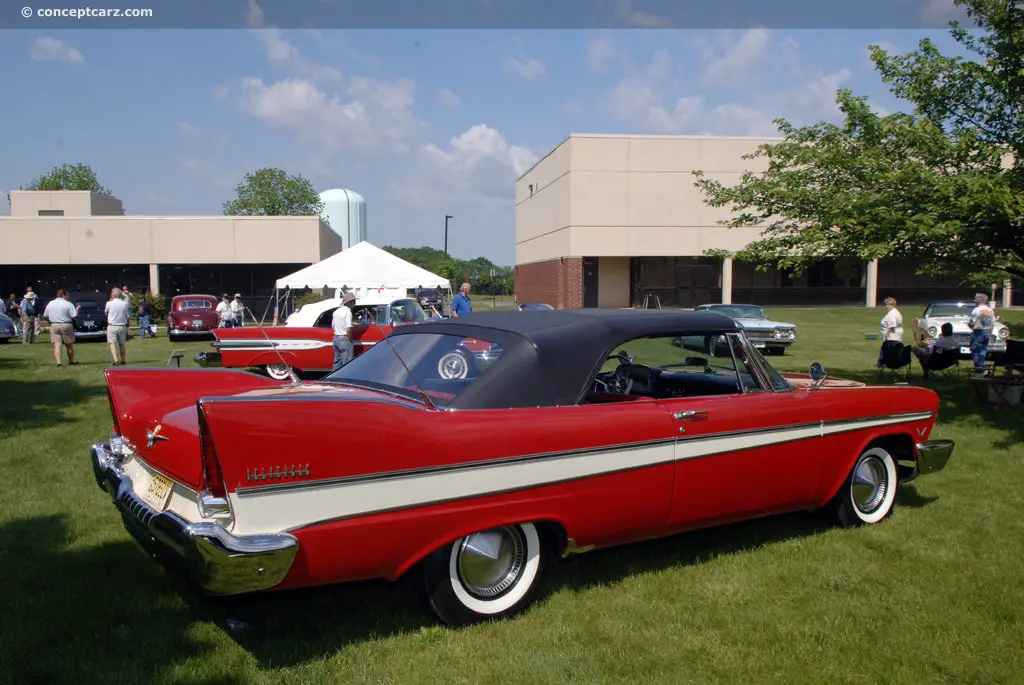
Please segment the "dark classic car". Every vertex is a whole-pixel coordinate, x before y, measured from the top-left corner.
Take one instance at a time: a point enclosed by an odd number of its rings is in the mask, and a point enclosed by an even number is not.
[[[436,616],[451,625],[512,616],[533,601],[548,565],[567,555],[773,514],[824,509],[843,527],[881,524],[892,512],[901,483],[944,469],[955,447],[951,440],[931,439],[940,397],[928,388],[831,381],[819,363],[806,374],[782,375],[771,366],[731,318],[708,312],[583,309],[563,311],[494,312],[397,327],[383,340],[319,381],[281,383],[261,375],[238,371],[119,367],[106,370],[113,424],[112,440],[92,445],[90,457],[97,483],[110,497],[124,525],[151,557],[187,577],[206,594],[240,594],[409,575]],[[469,340],[494,351],[491,364],[448,375],[441,361]],[[721,336],[726,353],[712,357],[679,349],[680,336]]]
[[[79,308],[73,322],[76,341],[83,340],[106,340],[107,319],[105,311],[105,307],[109,297],[108,293],[96,292],[79,292],[69,294],[68,300]]]
[[[0,344],[4,344],[8,343],[10,339],[17,336],[17,330],[12,319],[5,314],[0,314]]]
[[[213,295],[195,294],[179,295],[172,298],[168,316],[168,336],[171,341],[176,341],[183,338],[201,336],[211,336],[219,324],[216,308],[220,300]]]
[[[414,297],[419,304],[430,317],[432,308],[442,315],[445,313],[445,299],[442,291],[438,288],[419,288],[414,291]]]

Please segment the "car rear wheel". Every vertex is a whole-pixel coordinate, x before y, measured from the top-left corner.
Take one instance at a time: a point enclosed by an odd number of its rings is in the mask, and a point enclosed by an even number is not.
[[[876,445],[867,449],[860,455],[833,501],[833,510],[840,524],[844,527],[852,527],[880,522],[892,513],[898,486],[898,476],[895,459],[888,451]]]
[[[483,621],[510,617],[526,608],[532,601],[545,567],[545,557],[540,536],[534,524],[526,523],[494,528],[470,534],[436,551],[424,560],[421,567],[421,592],[430,609],[443,622],[449,625],[465,625]]]
[[[291,367],[285,364],[268,364],[265,368],[268,376],[276,380],[287,380],[290,376]]]

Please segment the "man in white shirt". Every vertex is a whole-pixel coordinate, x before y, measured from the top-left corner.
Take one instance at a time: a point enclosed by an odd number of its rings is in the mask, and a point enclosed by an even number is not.
[[[219,320],[220,327],[233,327],[232,320],[233,316],[231,306],[229,302],[230,298],[227,294],[223,294],[221,302],[217,305],[216,310]]]
[[[912,348],[912,352],[918,359],[921,365],[923,371],[923,375],[927,378],[930,370],[929,364],[936,351],[945,350],[957,350],[957,355],[959,346],[954,336],[953,324],[947,322],[941,325],[941,337],[932,341],[931,345],[917,345]]]
[[[234,298],[230,304],[233,320],[233,326],[240,327],[243,325],[244,317],[244,306],[241,295],[240,293],[235,293]]]
[[[882,362],[884,351],[887,347],[892,347],[903,344],[903,322],[902,315],[896,307],[897,301],[891,297],[887,297],[884,301],[887,311],[881,320],[880,325],[881,336],[883,341],[880,350],[877,364],[878,368],[882,368],[883,364]]]
[[[126,346],[127,332],[131,307],[130,301],[124,298],[123,292],[118,288],[112,288],[110,299],[105,306],[105,313],[107,320],[107,340],[109,344],[114,366],[124,365],[126,361]]]
[[[352,325],[353,314],[350,306],[355,304],[356,298],[352,293],[348,293],[343,296],[342,305],[337,308],[332,317],[334,360],[332,371],[337,370],[352,360],[354,356],[354,348],[349,337],[349,332]]]
[[[65,346],[67,350],[69,366],[78,364],[74,358],[74,350],[75,334],[73,322],[79,308],[67,300],[68,292],[63,287],[57,290],[57,297],[47,304],[42,316],[50,323],[50,335],[57,367],[62,366],[61,346]]]
[[[984,372],[988,349],[995,320],[995,312],[988,304],[988,296],[979,292],[975,297],[976,306],[972,311],[969,318],[969,325],[971,329],[971,339],[970,346],[971,354],[974,364],[975,372]]]

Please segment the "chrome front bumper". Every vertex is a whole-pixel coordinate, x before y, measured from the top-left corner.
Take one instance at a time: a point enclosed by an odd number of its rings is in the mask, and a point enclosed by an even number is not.
[[[133,491],[131,478],[124,472],[122,456],[114,453],[109,443],[95,443],[91,449],[91,460],[96,480],[100,488],[109,494],[128,531],[151,557],[168,567],[182,572],[191,583],[203,592],[216,595],[238,594],[269,589],[281,583],[291,568],[298,551],[298,540],[290,534],[249,535],[235,536],[218,523],[207,522],[191,523],[173,513],[156,511]]]
[[[222,366],[222,353],[218,351],[204,351],[196,354],[194,360],[197,364],[203,367],[217,367]]]
[[[916,444],[917,466],[915,476],[925,475],[943,470],[951,456],[956,444],[951,440],[930,440]]]

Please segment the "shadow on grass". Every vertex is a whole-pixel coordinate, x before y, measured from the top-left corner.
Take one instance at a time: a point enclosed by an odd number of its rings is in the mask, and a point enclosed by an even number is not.
[[[150,682],[161,679],[165,671],[200,656],[210,648],[194,635],[193,627],[202,617],[176,597],[173,586],[130,540],[86,548],[72,547],[64,516],[54,515],[12,521],[0,526],[0,568],[5,582],[0,604],[0,645],[0,681],[16,683],[83,683]],[[198,681],[208,683],[236,683],[240,680],[222,677]]]
[[[20,380],[2,379],[0,383],[0,415],[4,416],[5,433],[15,432],[51,426],[61,423],[65,424],[70,420],[64,412],[67,407],[77,405],[104,393],[104,386],[86,385],[72,379],[58,379]]]
[[[961,362],[961,371],[959,379],[954,377],[934,376],[924,379],[919,365],[915,362],[911,373],[909,385],[930,389],[940,396],[938,424],[961,422],[971,423],[982,429],[995,429],[997,436],[992,444],[999,449],[1010,449],[1024,442],[1024,404],[1014,406],[1004,405],[997,407],[987,401],[987,396],[979,400],[969,380],[971,366],[969,362]],[[830,377],[859,381],[872,385],[893,385],[893,381],[884,377],[880,379],[876,369],[829,369]]]

